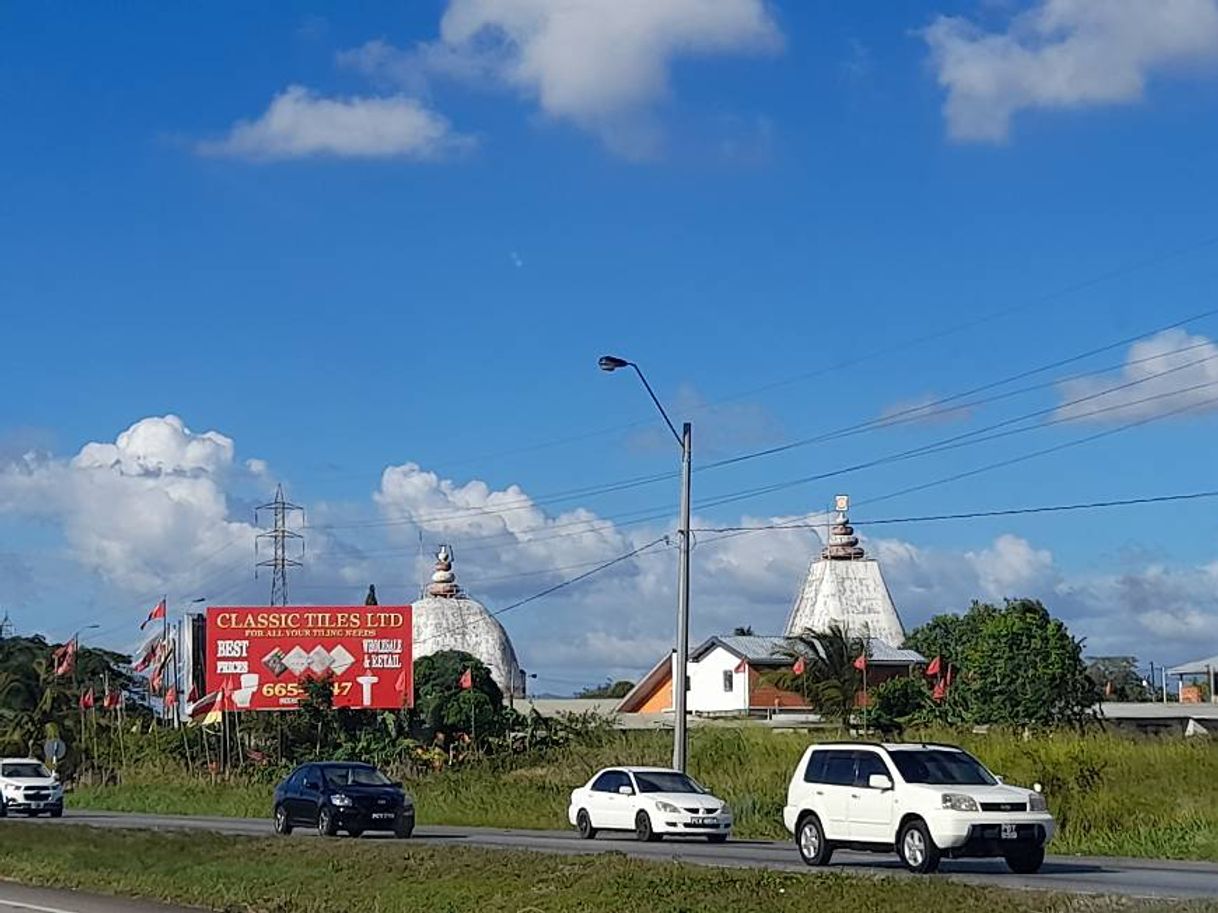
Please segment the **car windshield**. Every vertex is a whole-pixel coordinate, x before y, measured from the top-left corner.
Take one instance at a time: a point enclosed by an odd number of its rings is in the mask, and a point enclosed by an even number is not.
[[[666,771],[656,772],[635,772],[634,776],[640,793],[706,793],[705,789],[685,774],[674,771]]]
[[[48,778],[52,775],[43,764],[33,761],[28,762],[4,763],[0,775],[13,778]]]
[[[327,785],[332,788],[339,788],[351,786],[387,786],[392,785],[390,780],[377,770],[370,767],[350,766],[352,767],[335,767],[325,768],[324,773]]]
[[[891,751],[891,757],[903,779],[909,783],[937,785],[994,785],[998,782],[976,759],[964,752],[937,749]]]

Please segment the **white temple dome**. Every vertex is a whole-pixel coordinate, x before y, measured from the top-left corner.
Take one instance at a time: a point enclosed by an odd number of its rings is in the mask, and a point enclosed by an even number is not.
[[[875,559],[866,558],[846,514],[849,498],[838,496],[839,507],[820,557],[812,561],[805,582],[789,616],[785,632],[789,636],[797,636],[808,630],[817,633],[825,633],[834,625],[841,627],[851,636],[876,638],[894,647],[900,647],[906,638],[904,628],[878,563]]]
[[[493,678],[506,695],[524,696],[524,681],[514,649],[505,629],[481,603],[465,594],[458,585],[452,567],[453,552],[449,546],[441,546],[436,555],[435,571],[422,596],[412,603],[413,623],[414,659],[448,650],[463,651],[476,657],[489,669]]]

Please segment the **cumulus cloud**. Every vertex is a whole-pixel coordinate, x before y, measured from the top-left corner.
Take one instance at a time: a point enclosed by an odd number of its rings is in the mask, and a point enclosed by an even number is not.
[[[197,144],[200,154],[266,161],[313,157],[382,158],[402,158],[419,161],[436,160],[471,147],[473,138],[455,132],[448,120],[416,99],[405,96],[326,98],[295,84],[273,98],[267,110],[255,120],[237,122],[224,138]]]
[[[1137,102],[1152,75],[1218,59],[1218,0],[1039,0],[1031,8],[1013,17],[1006,31],[989,32],[963,17],[939,16],[924,32],[938,80],[947,93],[944,109],[950,137],[963,141],[1001,142],[1009,136],[1012,117],[1021,110],[1072,108]]]
[[[439,41],[403,51],[378,40],[340,56],[341,61],[370,75],[418,90],[432,77],[440,76],[505,87],[535,100],[545,114],[595,133],[614,151],[630,157],[646,156],[656,149],[657,129],[647,112],[671,94],[671,71],[678,58],[772,52],[781,46],[781,34],[765,0],[568,0],[563,3],[541,0],[451,0],[441,21]]]
[[[175,415],[142,419],[120,434],[113,443],[88,443],[70,461],[32,455],[0,469],[0,512],[60,522],[71,552],[81,565],[118,587],[133,593],[153,594],[173,585],[184,587],[197,581],[200,567],[220,552],[239,545],[246,559],[254,530],[250,525],[230,519],[224,486],[233,472],[233,441],[217,432],[194,433]]]
[[[1193,415],[1218,409],[1218,346],[1205,336],[1192,335],[1181,329],[1170,329],[1133,344],[1120,371],[1075,378],[1060,385],[1058,391],[1062,404],[1055,415],[1061,420],[1098,423],[1124,422],[1185,412]]]

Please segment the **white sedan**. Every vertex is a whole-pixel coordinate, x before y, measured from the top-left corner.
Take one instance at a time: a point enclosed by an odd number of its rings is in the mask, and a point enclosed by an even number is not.
[[[615,767],[598,771],[587,784],[572,791],[568,815],[569,821],[584,839],[593,839],[599,830],[633,831],[639,841],[655,841],[666,835],[705,836],[711,843],[725,842],[730,832],[733,818],[729,807],[684,773],[672,769],[643,767]]]

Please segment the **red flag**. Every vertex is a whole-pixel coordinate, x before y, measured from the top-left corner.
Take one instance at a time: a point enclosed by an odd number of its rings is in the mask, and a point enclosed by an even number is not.
[[[466,669],[462,674],[459,683],[461,689],[466,690],[472,689],[473,685],[472,674],[472,669]]]
[[[155,620],[160,620],[166,618],[166,604],[165,599],[161,599],[157,604],[150,612],[144,622],[140,626],[141,631],[150,623]]]
[[[933,660],[928,664],[925,670],[925,675],[928,677],[934,677],[939,675],[941,671],[941,656],[935,656]]]
[[[234,686],[231,677],[226,677],[222,682],[220,691],[221,695],[220,706],[221,711],[232,709],[232,695],[234,690]]]
[[[741,660],[734,669],[733,671],[738,674],[742,674],[746,672],[748,667],[747,660],[741,658]]]
[[[792,672],[798,676],[803,675],[806,669],[806,664],[805,660],[801,655],[796,661],[792,667]]]
[[[193,683],[187,694],[186,701],[188,705],[196,702],[199,698],[197,686]]]
[[[862,654],[854,660],[853,664],[854,668],[861,671],[865,671],[867,667],[867,660],[865,654]]]
[[[940,702],[945,699],[947,691],[947,683],[941,678],[935,685],[932,694],[933,701]]]
[[[164,699],[164,704],[167,708],[176,707],[178,698],[177,691],[174,687],[170,686],[166,692]]]
[[[94,690],[91,688],[81,695],[79,703],[80,709],[84,710],[94,708]]]
[[[107,691],[104,696],[102,704],[103,709],[110,710],[117,709],[121,706],[122,696],[121,692],[113,691]]]
[[[153,671],[148,684],[152,692],[160,692],[163,685],[163,668],[159,667]]]
[[[197,700],[188,702],[188,713],[193,718],[205,714],[215,708],[220,699],[222,694],[222,690],[218,690],[209,693]]]
[[[54,666],[54,676],[59,677],[71,674],[75,667],[75,663],[78,646],[77,640],[74,636],[70,641],[62,645],[53,652],[52,659]]]

